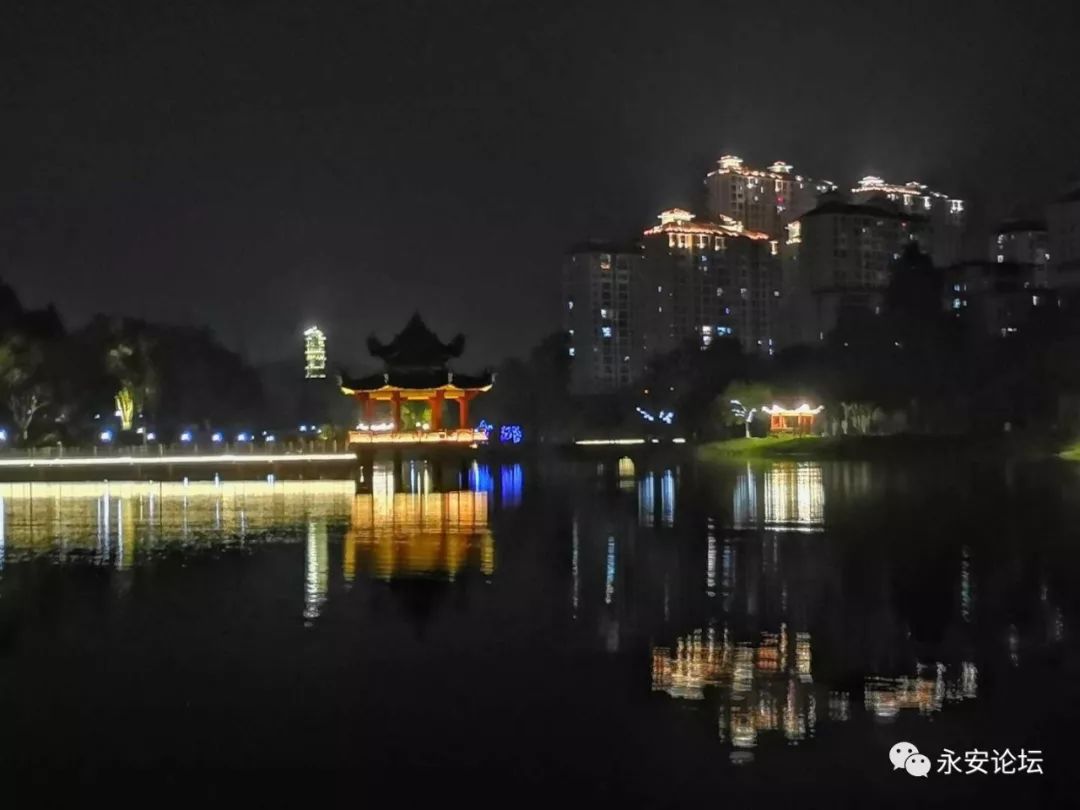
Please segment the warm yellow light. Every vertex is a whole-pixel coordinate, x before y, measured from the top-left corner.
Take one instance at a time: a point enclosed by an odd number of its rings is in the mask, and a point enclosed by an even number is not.
[[[438,443],[451,444],[473,444],[486,443],[488,439],[486,432],[470,429],[455,429],[442,431],[378,432],[358,430],[349,432],[349,445],[392,444],[434,444]]]

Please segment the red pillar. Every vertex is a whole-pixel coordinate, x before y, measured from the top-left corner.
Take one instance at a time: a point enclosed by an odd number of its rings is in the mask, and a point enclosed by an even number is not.
[[[469,401],[470,397],[469,393],[465,393],[458,399],[459,413],[459,426],[462,428],[468,428],[468,419]]]
[[[391,402],[393,429],[395,431],[400,431],[401,427],[401,404],[400,393],[396,391],[392,394]]]
[[[443,407],[444,401],[444,394],[441,390],[436,392],[429,402],[431,409],[431,419],[430,423],[432,431],[438,431],[442,430]]]

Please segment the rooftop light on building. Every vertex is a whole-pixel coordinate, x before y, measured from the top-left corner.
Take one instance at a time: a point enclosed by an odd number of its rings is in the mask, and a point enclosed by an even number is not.
[[[690,212],[684,209],[675,208],[665,210],[660,213],[659,217],[661,224],[680,223],[689,222],[694,219],[694,215]]]

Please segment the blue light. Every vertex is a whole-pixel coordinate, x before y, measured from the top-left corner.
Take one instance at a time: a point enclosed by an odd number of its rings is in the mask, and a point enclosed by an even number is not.
[[[522,471],[520,463],[513,465],[502,465],[500,469],[501,487],[501,506],[506,507],[520,506],[522,494]]]
[[[100,433],[99,437],[101,441],[107,443],[112,441],[113,435],[112,430],[105,430]]]
[[[307,431],[307,427],[305,425],[301,425],[299,428],[300,432],[305,432]]]
[[[8,438],[7,430],[0,429],[0,442],[6,442]]]
[[[242,432],[237,435],[237,442],[246,442],[251,441],[251,434],[246,432]]]
[[[215,432],[212,436],[212,441],[216,443],[220,443],[223,439],[223,435],[219,432]]]
[[[275,436],[271,434],[269,434],[265,436],[265,442],[269,443],[273,443],[275,440]]]
[[[146,436],[147,441],[155,441],[156,439],[156,433],[152,432],[148,432]]]
[[[185,431],[180,434],[180,441],[185,443],[192,442],[192,433],[189,431]]]
[[[519,425],[503,425],[500,429],[499,440],[504,443],[520,444],[523,438],[523,431]]]
[[[651,414],[640,407],[636,407],[636,410],[646,421],[651,422],[655,421],[655,417]]]
[[[476,429],[481,432],[486,434],[490,434],[494,428],[494,426],[488,423],[483,418]]]
[[[468,488],[472,491],[477,492],[482,491],[490,493],[494,491],[494,483],[490,468],[486,465],[479,465],[474,461],[468,472]]]

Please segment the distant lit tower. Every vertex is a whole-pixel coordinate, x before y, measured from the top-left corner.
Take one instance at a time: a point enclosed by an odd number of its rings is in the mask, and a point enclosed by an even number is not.
[[[708,173],[705,180],[707,192],[707,216],[714,221],[727,217],[741,223],[747,230],[765,233],[770,239],[779,240],[784,236],[785,226],[816,206],[818,195],[834,189],[836,185],[828,181],[815,181],[795,173],[791,164],[778,160],[764,169],[748,167],[740,157],[726,154],[719,160],[716,168]]]
[[[304,351],[305,363],[305,379],[322,379],[326,377],[326,365],[327,361],[326,348],[326,339],[324,334],[317,326],[313,326],[304,331],[305,347]]]

